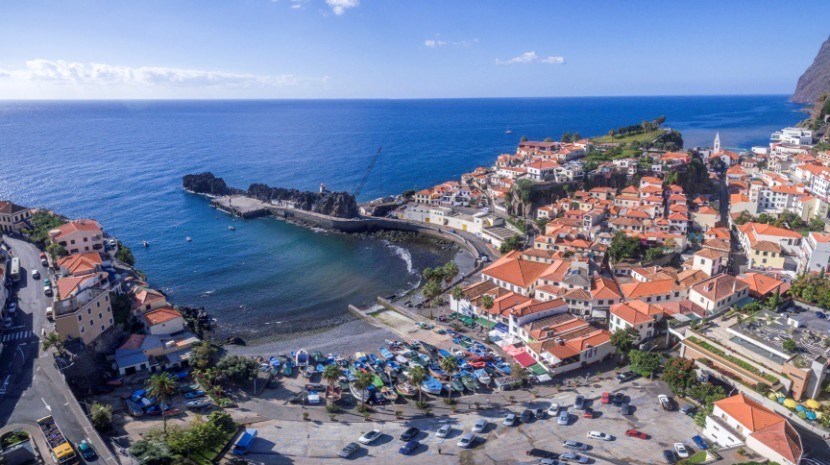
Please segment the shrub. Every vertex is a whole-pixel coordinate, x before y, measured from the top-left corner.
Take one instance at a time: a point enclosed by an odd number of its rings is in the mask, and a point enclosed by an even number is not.
[[[99,431],[107,431],[111,429],[112,425],[112,406],[95,402],[91,407],[91,411],[90,415],[93,426]]]

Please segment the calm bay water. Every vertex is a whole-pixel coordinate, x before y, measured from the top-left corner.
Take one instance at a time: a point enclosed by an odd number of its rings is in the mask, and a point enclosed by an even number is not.
[[[603,134],[612,128],[666,115],[666,125],[682,131],[687,146],[710,145],[717,130],[725,146],[742,147],[767,143],[770,132],[805,118],[798,106],[788,103],[785,96],[741,96],[737,97],[695,97],[330,101],[0,102],[0,196],[24,205],[48,207],[71,217],[94,217],[134,250],[140,268],[148,274],[152,285],[165,290],[176,304],[206,306],[224,326],[235,331],[296,331],[334,324],[347,318],[346,304],[366,304],[379,294],[390,294],[416,285],[420,269],[444,261],[447,256],[418,243],[402,248],[378,241],[312,231],[270,219],[236,222],[208,207],[207,200],[181,191],[181,175],[210,170],[233,186],[244,187],[253,182],[315,190],[322,181],[335,190],[353,189],[379,145],[384,149],[360,200],[432,185],[493,161],[498,154],[513,151],[522,134],[536,140],[578,130],[583,136]],[[139,245],[143,239],[152,243],[146,250]]]

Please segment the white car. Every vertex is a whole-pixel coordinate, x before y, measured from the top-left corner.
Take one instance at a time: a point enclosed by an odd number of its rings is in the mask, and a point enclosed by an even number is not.
[[[518,419],[516,415],[512,413],[508,413],[503,421],[503,425],[508,426],[513,426],[517,424]]]
[[[689,457],[689,453],[688,451],[682,443],[675,443],[674,445],[674,449],[678,457],[683,458],[687,458]]]
[[[587,437],[590,439],[594,439],[599,440],[608,441],[612,440],[612,436],[606,433],[597,431],[591,431],[587,433]]]
[[[35,270],[32,270],[32,278],[35,279],[39,279],[40,277],[40,273],[37,269],[33,269]]]
[[[436,435],[437,437],[442,438],[446,438],[449,434],[451,431],[451,426],[449,425],[443,425],[437,430]]]
[[[488,421],[485,419],[481,419],[477,421],[473,427],[473,432],[480,433],[484,433],[488,425]]]
[[[548,408],[547,412],[549,416],[554,417],[558,416],[559,411],[560,407],[558,403],[552,403]]]
[[[382,434],[380,430],[375,429],[364,434],[357,440],[361,444],[367,445],[370,444],[379,438]]]
[[[472,433],[467,433],[461,437],[457,443],[458,447],[463,448],[469,448],[474,444],[476,440],[476,436]]]

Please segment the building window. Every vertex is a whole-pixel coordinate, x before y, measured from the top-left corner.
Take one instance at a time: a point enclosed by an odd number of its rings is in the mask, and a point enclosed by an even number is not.
[[[78,321],[80,322],[84,321],[82,319],[82,316],[80,315],[78,315]]]

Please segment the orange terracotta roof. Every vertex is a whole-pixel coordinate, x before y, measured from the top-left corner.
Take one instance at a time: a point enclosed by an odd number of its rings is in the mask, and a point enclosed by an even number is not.
[[[762,295],[770,294],[780,287],[784,282],[775,278],[763,274],[752,272],[751,272],[738,276],[738,279],[746,283],[749,287],[750,291]]]
[[[95,234],[103,234],[100,226],[96,221],[88,219],[81,219],[79,220],[71,221],[53,230],[59,232],[54,238],[54,240],[58,241],[66,235],[79,231],[89,232]]]
[[[794,231],[782,228],[767,224],[749,222],[739,227],[740,230],[745,233],[752,231],[756,234],[767,235],[782,237],[802,239],[802,235]]]
[[[748,288],[746,283],[730,275],[722,274],[699,283],[692,286],[692,290],[696,291],[697,293],[713,302],[718,302],[731,295]]]
[[[760,404],[741,393],[734,396],[714,402],[714,405],[718,407],[750,431],[753,432],[787,420],[767,409]]]
[[[763,241],[757,241],[751,242],[750,247],[751,249],[760,251],[765,252],[770,252],[779,254],[782,252],[782,248],[779,244],[769,241],[761,240]]]
[[[623,293],[628,299],[634,299],[644,297],[669,294],[675,290],[676,286],[674,279],[663,279],[646,282],[636,282],[624,284],[620,287]]]
[[[160,308],[150,311],[143,315],[144,321],[150,326],[154,326],[183,317],[182,314],[177,310],[171,307],[160,307]]]
[[[622,292],[614,279],[601,276],[594,276],[591,285],[591,292],[594,299],[622,299]]]
[[[75,254],[61,258],[58,262],[59,268],[67,270],[70,275],[82,272],[92,271],[97,266],[101,265],[103,262],[99,253],[97,252],[89,252],[85,253]]]
[[[789,422],[785,420],[774,424],[765,428],[753,432],[751,436],[785,458],[791,463],[799,463],[803,450],[803,446],[799,434]]]

